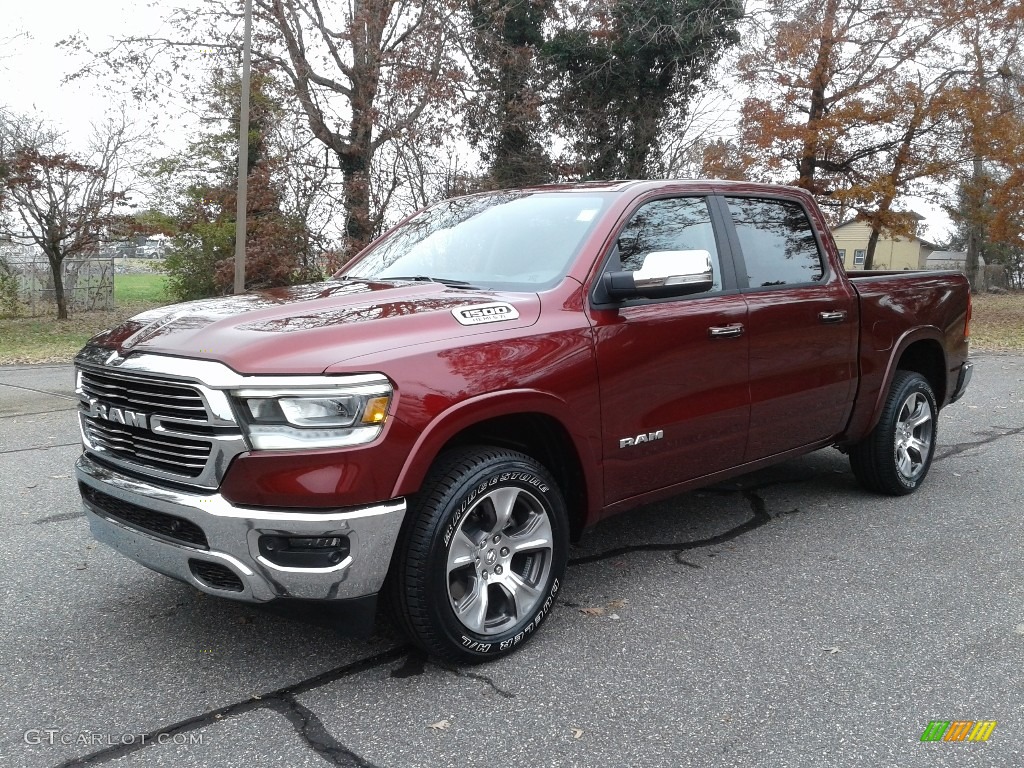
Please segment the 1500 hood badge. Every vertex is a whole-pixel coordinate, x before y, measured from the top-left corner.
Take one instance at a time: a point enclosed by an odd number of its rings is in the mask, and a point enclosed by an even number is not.
[[[472,305],[453,309],[451,311],[456,320],[462,325],[468,326],[519,319],[519,313],[512,305],[504,302],[489,303]]]

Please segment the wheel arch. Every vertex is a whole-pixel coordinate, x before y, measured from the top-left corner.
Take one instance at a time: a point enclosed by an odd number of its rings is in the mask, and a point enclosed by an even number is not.
[[[929,382],[940,409],[945,401],[946,389],[946,357],[942,343],[942,333],[935,327],[926,327],[908,331],[894,345],[881,385],[876,393],[870,419],[863,430],[863,435],[867,435],[879,422],[895,373],[900,370],[907,370],[919,373]]]
[[[477,444],[511,448],[533,457],[552,473],[564,497],[570,520],[570,536],[575,541],[596,518],[596,510],[601,496],[597,458],[589,443],[599,440],[596,435],[592,438],[563,417],[572,411],[567,403],[553,396],[538,392],[520,390],[477,397],[458,403],[437,416],[418,438],[396,482],[392,497],[412,495],[418,491],[431,467],[444,451],[461,446]]]
[[[945,402],[947,377],[946,372],[946,358],[942,345],[938,339],[932,338],[923,338],[910,343],[902,350],[896,366],[896,370],[914,371],[922,375],[929,383],[935,396],[936,402],[940,404]]]

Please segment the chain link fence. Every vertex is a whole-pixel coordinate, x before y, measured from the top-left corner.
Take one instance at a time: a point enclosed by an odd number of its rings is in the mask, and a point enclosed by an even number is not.
[[[51,268],[47,261],[21,261],[5,260],[0,266],[0,306],[0,312],[9,315],[41,316],[56,313],[55,292]],[[114,306],[114,258],[93,258],[81,260],[68,260],[62,265],[64,290],[69,314],[98,310],[112,310]]]

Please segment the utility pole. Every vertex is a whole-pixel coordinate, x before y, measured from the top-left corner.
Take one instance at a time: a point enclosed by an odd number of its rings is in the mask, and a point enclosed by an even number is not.
[[[246,219],[247,201],[248,148],[251,57],[252,0],[245,0],[244,19],[244,36],[242,65],[239,140],[235,248],[234,294],[242,294],[245,289]]]

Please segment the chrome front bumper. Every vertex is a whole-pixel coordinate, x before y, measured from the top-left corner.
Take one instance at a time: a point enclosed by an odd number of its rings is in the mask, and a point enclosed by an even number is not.
[[[176,541],[133,525],[84,498],[83,503],[93,537],[142,565],[214,595],[249,602],[265,602],[280,598],[339,600],[375,595],[382,587],[407,506],[403,498],[372,506],[315,512],[243,508],[232,505],[219,494],[191,494],[159,486],[119,473],[94,461],[86,453],[76,463],[77,480],[103,494],[147,511],[171,515],[201,528],[209,548]],[[286,567],[272,563],[261,555],[257,544],[262,535],[324,537],[343,536],[349,539],[349,555],[336,565],[323,568]],[[231,571],[241,582],[241,591],[219,588],[197,577],[189,560],[218,565]]]

